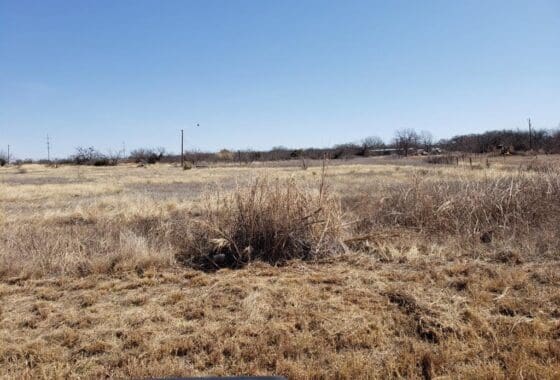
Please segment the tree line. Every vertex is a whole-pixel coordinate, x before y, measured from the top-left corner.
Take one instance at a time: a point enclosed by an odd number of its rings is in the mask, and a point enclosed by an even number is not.
[[[247,149],[241,150],[233,150],[223,149],[217,152],[187,151],[183,156],[186,162],[194,163],[201,162],[234,162],[245,163],[257,161],[277,161],[299,159],[321,159],[325,157],[332,159],[342,159],[392,154],[404,156],[420,154],[438,154],[442,152],[487,153],[498,151],[512,154],[531,151],[545,154],[560,153],[560,129],[552,130],[539,129],[530,131],[520,130],[497,130],[476,134],[457,135],[449,139],[436,140],[429,131],[418,132],[414,129],[401,129],[396,131],[392,140],[387,142],[376,136],[370,136],[358,142],[345,143],[326,148],[291,149],[283,146],[277,146],[265,151]],[[115,165],[120,162],[132,162],[140,164],[153,164],[159,162],[181,162],[181,155],[166,152],[165,148],[141,148],[133,150],[126,154],[122,151],[103,153],[93,147],[78,147],[72,155],[64,159],[54,160],[50,163],[103,166]],[[6,153],[0,150],[0,166],[7,164],[9,160]],[[20,161],[16,163],[33,162],[30,160]],[[40,160],[41,163],[48,163],[48,160]]]

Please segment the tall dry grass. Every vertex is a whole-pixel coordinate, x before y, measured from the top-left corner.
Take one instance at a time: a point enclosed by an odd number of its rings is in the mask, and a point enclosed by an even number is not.
[[[126,202],[122,205],[117,203],[109,204],[98,202],[69,211],[49,212],[25,219],[23,222],[4,222],[0,237],[0,277],[20,276],[25,277],[39,277],[57,275],[86,276],[92,274],[113,274],[132,270],[141,271],[150,267],[157,268],[165,268],[175,265],[174,251],[188,226],[189,214],[166,210],[164,205],[151,205],[135,210]]]
[[[553,228],[560,219],[560,176],[556,171],[537,175],[522,174],[498,177],[490,177],[485,180],[468,180],[424,179],[417,175],[409,181],[392,187],[385,196],[376,201],[372,200],[369,207],[363,207],[360,212],[364,222],[363,229],[395,227],[414,230],[430,234],[477,235],[483,232],[492,231],[511,235],[528,232],[531,228]]]
[[[188,241],[188,245],[178,257],[183,262],[200,268],[239,267],[251,261],[258,260],[274,264],[280,264],[292,259],[309,260],[335,254],[341,251],[344,232],[343,223],[343,215],[338,198],[329,193],[323,185],[317,191],[298,183],[293,179],[272,181],[267,178],[259,178],[248,186],[238,188],[234,193],[216,197],[207,201],[200,218],[193,223]]]

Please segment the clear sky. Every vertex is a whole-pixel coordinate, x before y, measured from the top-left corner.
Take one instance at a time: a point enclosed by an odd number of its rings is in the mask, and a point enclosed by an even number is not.
[[[292,147],[327,146],[375,135],[389,140],[398,128],[429,130],[438,138],[493,129],[525,127],[527,117],[532,117],[535,127],[553,128],[560,124],[560,1],[448,1],[208,0],[188,1],[98,0],[92,1],[0,0],[0,150],[10,143],[16,157],[46,157],[45,137],[51,135],[54,156],[61,157],[71,154],[76,146],[94,146],[104,151],[145,146],[163,146],[172,151],[179,151],[179,129],[185,128],[188,148],[207,150],[246,148],[263,149],[278,145]]]

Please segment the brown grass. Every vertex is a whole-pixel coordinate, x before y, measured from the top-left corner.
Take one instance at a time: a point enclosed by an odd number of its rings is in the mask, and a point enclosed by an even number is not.
[[[322,184],[320,167],[259,169],[228,167],[185,171],[171,166],[92,168],[26,166],[23,174],[12,168],[0,168],[0,378],[135,378],[200,375],[278,374],[296,378],[555,378],[560,371],[560,267],[557,256],[560,249],[560,190],[557,157],[538,158],[551,170],[533,170],[530,157],[490,158],[492,164],[473,171],[468,165],[436,166],[423,164],[421,159],[377,161],[328,167]]]
[[[187,247],[177,256],[182,263],[208,269],[216,269],[222,267],[240,267],[253,260],[259,260],[274,264],[281,264],[294,259],[311,260],[339,253],[343,245],[343,222],[339,199],[330,195],[323,186],[317,191],[305,189],[293,179],[271,181],[266,178],[257,179],[247,187],[239,188],[232,194],[216,197],[206,202],[200,217],[193,226]]]
[[[531,229],[552,228],[560,219],[560,175],[556,173],[549,173],[537,176],[529,176],[522,174],[503,177],[487,178],[483,180],[469,180],[425,179],[420,176],[413,177],[412,181],[395,186],[373,211],[372,223],[383,227],[390,226],[410,228],[432,234],[476,235],[486,231],[500,231],[507,234],[526,233]]]

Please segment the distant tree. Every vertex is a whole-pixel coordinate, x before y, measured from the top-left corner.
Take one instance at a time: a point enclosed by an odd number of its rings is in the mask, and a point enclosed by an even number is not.
[[[78,165],[93,165],[100,166],[107,165],[109,161],[107,157],[98,151],[92,146],[88,147],[77,147],[75,154],[71,157],[71,161]]]
[[[546,140],[544,149],[548,152],[551,153],[560,153],[560,126],[558,129],[554,131],[550,131],[548,135]]]
[[[234,153],[226,149],[222,149],[217,153],[218,159],[226,161],[232,161],[234,157]]]
[[[302,157],[304,152],[303,151],[302,149],[295,149],[297,150],[292,150],[290,153],[290,158],[298,158]]]
[[[479,134],[472,134],[455,136],[448,140],[444,140],[440,141],[440,145],[445,149],[451,151],[457,151],[475,153],[486,153],[496,151],[500,149],[511,149],[515,152],[526,151],[532,148],[534,150],[540,150],[551,153],[560,151],[560,145],[554,141],[559,132],[558,130],[553,130],[533,129],[530,137],[528,130],[519,129],[517,130],[499,130],[489,131]]]
[[[0,167],[5,166],[8,162],[8,157],[6,153],[2,151],[0,151]]]
[[[107,158],[109,165],[117,165],[120,160],[123,159],[124,159],[122,152],[123,151],[117,151],[109,150],[107,154],[104,156]]]
[[[417,147],[419,142],[420,138],[417,132],[413,129],[400,129],[395,132],[394,142],[395,146],[403,155],[408,156],[410,149]]]
[[[332,158],[337,159],[348,158],[362,154],[363,150],[362,146],[355,143],[347,143],[345,144],[338,144],[333,147],[333,154]]]
[[[362,155],[366,156],[368,153],[368,151],[376,149],[380,149],[385,147],[385,145],[384,141],[380,138],[376,136],[371,136],[363,139],[361,143],[363,152],[362,151]]]
[[[434,143],[434,139],[432,134],[428,131],[424,130],[423,132],[422,130],[419,136],[419,142],[423,149],[428,152],[433,148]]]
[[[291,158],[291,150],[288,148],[284,146],[275,146],[268,152],[263,152],[263,155],[265,159],[274,160],[272,161],[283,160],[287,160]]]

